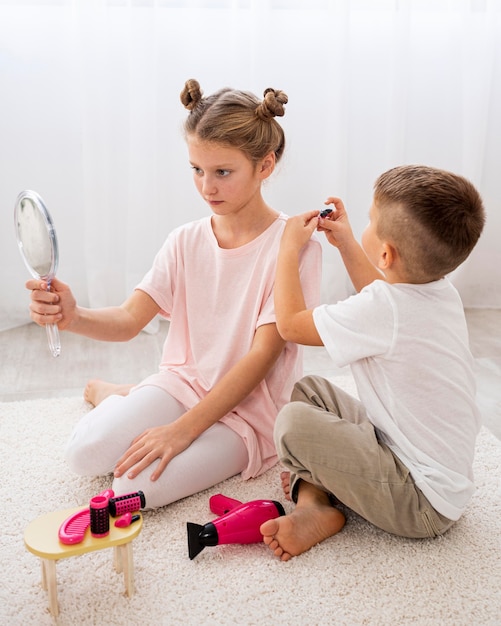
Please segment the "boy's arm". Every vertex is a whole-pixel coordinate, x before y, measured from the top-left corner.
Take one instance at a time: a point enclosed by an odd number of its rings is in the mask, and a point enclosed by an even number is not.
[[[354,288],[359,292],[367,285],[378,279],[385,280],[385,276],[370,262],[360,244],[355,239],[349,244],[339,249],[342,259]]]
[[[329,217],[319,221],[319,230],[324,230],[328,241],[332,245],[338,248],[347,271],[355,289],[358,292],[364,287],[377,279],[385,280],[385,276],[371,263],[360,244],[354,238],[344,205],[340,198],[329,197],[325,204],[334,205],[334,211],[330,213]]]
[[[299,266],[299,257],[301,249],[307,242],[318,225],[318,210],[294,217],[289,218],[282,236],[277,264],[274,295],[275,301],[275,310],[278,330],[283,339],[296,343],[306,345],[321,346],[323,344],[314,324],[312,311],[306,308],[300,277]]]

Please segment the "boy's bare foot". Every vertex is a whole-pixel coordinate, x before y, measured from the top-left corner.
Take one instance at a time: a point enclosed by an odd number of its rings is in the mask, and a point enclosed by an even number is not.
[[[286,499],[290,501],[291,501],[290,490],[290,472],[286,471],[282,471],[280,474],[282,488]]]
[[[117,384],[111,383],[97,379],[93,379],[88,382],[84,390],[84,399],[94,406],[98,406],[104,399],[111,395],[117,395],[126,396],[134,386],[133,384]]]
[[[305,552],[315,545],[340,531],[345,523],[345,516],[336,508],[332,506],[327,493],[308,483],[302,481],[299,487],[297,506],[291,514],[266,521],[260,528],[264,543],[268,546],[275,556],[279,557],[282,561],[286,561]]]

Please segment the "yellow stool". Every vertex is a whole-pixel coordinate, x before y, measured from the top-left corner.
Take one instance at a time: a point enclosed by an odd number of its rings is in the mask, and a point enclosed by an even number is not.
[[[86,532],[83,541],[77,544],[67,545],[60,542],[58,536],[59,527],[69,516],[80,511],[83,507],[79,507],[46,514],[34,520],[26,529],[24,537],[25,546],[32,553],[39,557],[41,561],[42,581],[42,588],[48,591],[50,613],[56,617],[59,613],[57,598],[56,567],[57,560],[107,548],[114,547],[114,569],[120,574],[123,570],[126,594],[130,597],[133,592],[133,563],[132,540],[138,536],[142,528],[143,518],[139,512],[140,519],[125,528],[118,528],[114,526],[115,518],[110,517],[110,532],[106,537],[96,538],[91,535],[89,527]]]

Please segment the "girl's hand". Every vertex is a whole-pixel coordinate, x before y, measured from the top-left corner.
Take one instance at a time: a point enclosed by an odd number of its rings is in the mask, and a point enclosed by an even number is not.
[[[150,477],[153,482],[158,479],[170,461],[189,446],[192,442],[181,429],[175,421],[171,424],[152,428],[145,431],[134,440],[129,448],[117,462],[114,473],[115,478],[127,473],[128,478],[133,479],[155,461],[161,459]]]
[[[25,283],[26,289],[31,290],[30,315],[31,319],[36,323],[41,326],[48,324],[57,324],[60,330],[66,329],[71,323],[76,313],[76,302],[68,285],[54,277],[50,284],[50,291],[46,281],[35,279],[31,279]]]

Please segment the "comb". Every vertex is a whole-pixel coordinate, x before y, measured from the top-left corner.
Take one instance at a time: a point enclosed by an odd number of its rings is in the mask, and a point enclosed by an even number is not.
[[[90,512],[89,507],[69,516],[61,525],[58,532],[58,536],[61,543],[70,544],[70,545],[79,543],[84,539],[85,533],[90,524]]]
[[[79,543],[84,540],[85,533],[90,524],[90,509],[86,508],[81,510],[67,518],[61,525],[58,532],[58,536],[61,543],[70,545]],[[114,497],[114,492],[110,488],[97,495],[109,498]]]

